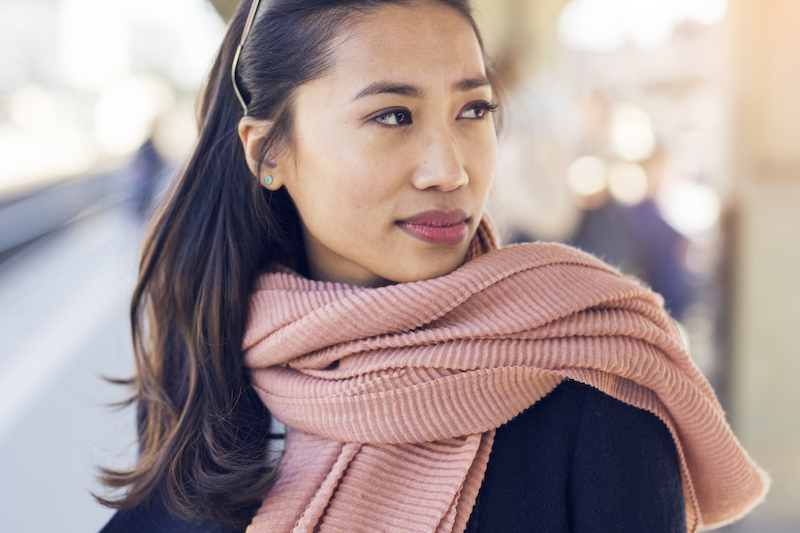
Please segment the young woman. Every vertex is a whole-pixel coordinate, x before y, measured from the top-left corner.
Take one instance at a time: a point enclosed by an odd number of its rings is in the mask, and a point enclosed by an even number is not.
[[[561,245],[533,244],[500,249],[484,208],[496,164],[495,93],[467,0],[262,0],[261,5],[245,0],[232,20],[203,97],[200,138],[194,155],[162,206],[147,241],[132,309],[137,366],[135,384],[140,426],[140,458],[130,471],[105,473],[106,484],[127,491],[109,504],[121,509],[103,531],[370,531],[678,532],[725,523],[745,513],[764,496],[766,480],[733,438],[712,391],[684,351],[659,298],[594,258]],[[278,466],[269,462],[271,414],[290,428]]]

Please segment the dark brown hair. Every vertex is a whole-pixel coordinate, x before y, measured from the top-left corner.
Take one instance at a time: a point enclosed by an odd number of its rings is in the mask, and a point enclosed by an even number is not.
[[[131,508],[158,496],[174,514],[196,520],[211,520],[223,526],[244,529],[276,478],[267,453],[271,416],[252,389],[241,359],[242,332],[247,318],[248,295],[255,277],[275,261],[307,274],[298,214],[285,189],[271,192],[261,186],[248,168],[236,128],[244,113],[233,91],[230,75],[231,66],[252,0],[244,0],[233,16],[202,96],[199,139],[193,155],[157,210],[146,238],[130,314],[136,363],[133,402],[138,406],[140,456],[131,470],[103,470],[102,482],[111,489],[126,489],[118,498],[98,498],[102,503],[118,509]],[[292,140],[292,95],[300,85],[324,75],[332,65],[331,40],[359,15],[387,4],[413,3],[408,0],[264,0],[238,63],[238,81],[252,117],[274,121],[262,149],[264,158]],[[467,0],[434,0],[456,10],[475,26]]]

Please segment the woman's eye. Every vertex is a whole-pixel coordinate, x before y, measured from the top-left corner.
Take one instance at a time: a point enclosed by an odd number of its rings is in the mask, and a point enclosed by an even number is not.
[[[393,125],[412,124],[411,114],[408,110],[396,109],[381,114],[374,118],[378,123],[395,126]]]
[[[459,118],[474,119],[481,119],[485,117],[487,113],[495,112],[499,106],[497,104],[493,104],[486,102],[479,102],[469,105],[459,116]]]

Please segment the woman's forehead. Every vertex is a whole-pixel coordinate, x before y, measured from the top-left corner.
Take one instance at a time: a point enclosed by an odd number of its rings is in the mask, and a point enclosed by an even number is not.
[[[413,85],[423,86],[438,82],[453,85],[463,80],[485,77],[485,67],[481,47],[470,22],[454,9],[434,2],[408,5],[393,4],[385,6],[362,16],[336,39],[333,46],[334,64],[331,74],[343,78],[356,85],[369,85],[377,81],[405,81]]]

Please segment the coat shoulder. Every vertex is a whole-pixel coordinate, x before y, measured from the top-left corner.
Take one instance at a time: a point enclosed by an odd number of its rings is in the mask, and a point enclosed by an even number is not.
[[[244,533],[240,531],[225,528],[210,522],[196,522],[177,517],[170,512],[158,497],[132,508],[121,510],[114,514],[111,519],[99,533],[233,533]]]

